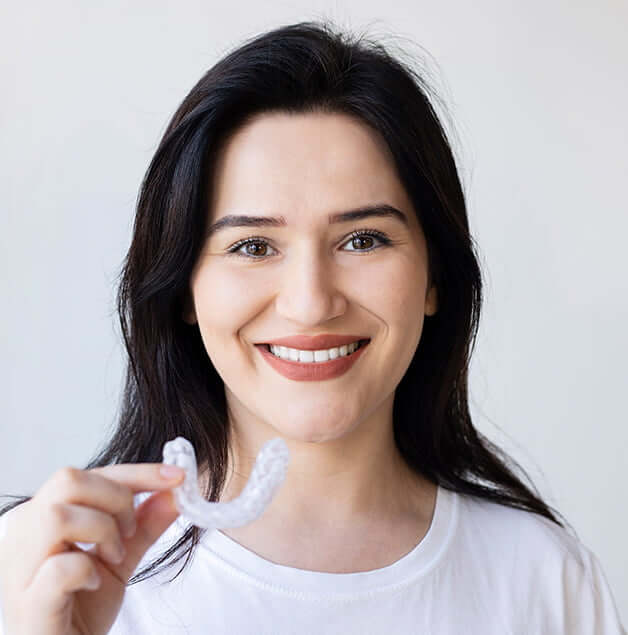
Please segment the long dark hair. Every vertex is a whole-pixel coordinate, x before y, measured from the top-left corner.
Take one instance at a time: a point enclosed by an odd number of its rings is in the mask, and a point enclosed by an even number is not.
[[[432,90],[419,72],[378,42],[344,33],[325,22],[303,22],[277,28],[251,39],[219,60],[195,85],[172,117],[141,184],[131,244],[122,268],[117,305],[128,361],[118,423],[107,444],[84,469],[116,463],[161,462],[163,443],[181,434],[193,443],[199,464],[212,466],[205,494],[207,500],[218,501],[225,481],[230,437],[223,382],[207,355],[197,324],[189,325],[181,318],[190,301],[189,279],[203,243],[207,219],[208,191],[215,157],[228,136],[255,114],[273,111],[298,113],[318,111],[349,114],[379,132],[389,145],[401,181],[413,203],[428,246],[430,276],[438,291],[438,312],[426,318],[418,349],[395,393],[393,420],[395,442],[408,465],[432,482],[450,490],[537,513],[564,527],[541,497],[522,467],[473,427],[468,405],[468,369],[478,327],[482,297],[481,272],[468,222],[465,200],[452,149],[434,108]],[[174,546],[129,580],[129,585],[156,574],[158,565],[175,555],[168,567],[187,555],[181,574],[205,530],[191,526]],[[513,466],[525,475],[535,493],[514,473]],[[21,498],[4,507],[2,513],[32,497]]]

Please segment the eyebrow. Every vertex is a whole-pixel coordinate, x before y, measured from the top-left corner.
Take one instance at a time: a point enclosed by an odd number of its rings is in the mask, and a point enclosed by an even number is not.
[[[398,209],[388,204],[373,204],[337,213],[333,213],[328,216],[329,224],[341,223],[373,217],[385,217],[394,218],[409,227],[408,217]],[[228,227],[282,227],[288,225],[284,217],[253,216],[247,215],[226,215],[210,225],[206,233],[206,237],[213,235],[219,231]]]

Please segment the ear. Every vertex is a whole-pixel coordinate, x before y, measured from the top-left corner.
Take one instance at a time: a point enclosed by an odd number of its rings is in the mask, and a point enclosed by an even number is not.
[[[430,316],[434,315],[437,312],[438,306],[437,289],[435,285],[432,285],[428,292],[426,296],[425,307],[425,315]]]

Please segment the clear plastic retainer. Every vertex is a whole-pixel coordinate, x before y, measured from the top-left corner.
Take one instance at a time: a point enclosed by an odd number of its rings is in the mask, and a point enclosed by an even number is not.
[[[265,443],[259,452],[249,479],[240,495],[231,501],[223,502],[209,502],[201,495],[199,489],[196,457],[193,445],[183,437],[179,436],[163,445],[163,463],[175,465],[184,469],[185,478],[182,484],[173,489],[173,495],[176,508],[184,519],[199,527],[207,529],[216,529],[238,527],[248,524],[260,517],[285,479],[289,456],[289,451],[285,442],[279,437]]]

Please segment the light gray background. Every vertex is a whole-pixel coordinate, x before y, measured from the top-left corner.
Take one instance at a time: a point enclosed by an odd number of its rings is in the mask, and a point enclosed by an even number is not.
[[[471,377],[472,408],[478,428],[507,450],[528,471],[546,500],[563,512],[602,563],[625,624],[628,619],[628,550],[626,545],[627,353],[627,221],[626,199],[628,4],[618,1],[413,1],[385,3],[362,0],[327,2],[119,2],[39,2],[3,4],[0,12],[0,244],[1,248],[0,493],[33,493],[53,471],[64,465],[82,466],[99,446],[115,418],[123,366],[122,348],[114,308],[115,281],[129,242],[138,186],[169,118],[192,85],[224,53],[247,37],[280,24],[326,16],[353,30],[365,29],[373,36],[397,35],[426,48],[433,80],[446,101],[458,133],[455,141],[468,199],[472,230],[479,243],[486,284],[486,299]]]

